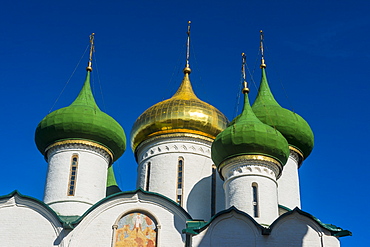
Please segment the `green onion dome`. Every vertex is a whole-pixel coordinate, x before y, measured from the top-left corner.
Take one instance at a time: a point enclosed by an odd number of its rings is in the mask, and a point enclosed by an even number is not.
[[[289,148],[286,140],[279,131],[263,123],[256,117],[251,108],[247,93],[244,96],[244,107],[242,113],[233,120],[225,130],[218,135],[212,145],[211,154],[212,159],[219,170],[223,167],[219,166],[226,160],[235,157],[243,155],[263,155],[274,159],[283,166],[286,163],[289,156]]]
[[[126,148],[126,137],[123,128],[111,117],[100,110],[96,103],[91,90],[90,81],[90,71],[88,71],[84,85],[78,96],[70,106],[57,110],[47,115],[38,125],[35,132],[35,140],[38,150],[45,156],[47,148],[56,143],[61,141],[72,140],[83,140],[92,142],[100,145],[107,149],[110,152],[114,162],[123,154]]]
[[[314,145],[314,135],[308,123],[299,115],[280,106],[275,99],[270,90],[267,79],[265,69],[266,68],[262,67],[262,77],[257,97],[252,107],[255,114],[262,122],[275,128],[285,137],[288,142],[290,147],[292,147],[300,152],[304,159],[308,157],[312,150]]]

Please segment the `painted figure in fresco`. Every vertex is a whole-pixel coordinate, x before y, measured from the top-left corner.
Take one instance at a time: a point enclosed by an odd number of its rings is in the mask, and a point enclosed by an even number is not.
[[[118,224],[118,228],[116,231],[115,247],[156,247],[156,225],[152,219],[148,216],[141,213],[132,213],[127,215],[126,215],[119,220]]]

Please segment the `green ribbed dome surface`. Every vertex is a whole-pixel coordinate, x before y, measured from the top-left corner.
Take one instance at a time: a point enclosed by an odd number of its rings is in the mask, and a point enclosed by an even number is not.
[[[259,91],[256,99],[252,107],[255,114],[262,122],[276,128],[285,137],[289,144],[289,145],[294,147],[301,151],[305,158],[307,158],[313,149],[314,143],[314,135],[308,123],[299,115],[280,106],[275,99],[269,87],[267,80],[265,69],[262,67],[262,76]]]
[[[124,152],[126,148],[126,137],[123,128],[111,117],[99,109],[92,94],[90,84],[90,72],[87,72],[86,80],[83,87],[75,101],[69,106],[55,111],[47,115],[37,126],[35,134],[35,140],[37,147],[42,154],[45,154],[45,149],[50,145],[58,141],[75,139],[91,141],[102,145],[108,148],[113,153],[114,161],[118,159]]]
[[[244,109],[241,114],[234,119],[225,130],[218,135],[212,145],[212,151],[211,153],[212,159],[217,167],[225,160],[234,157],[242,155],[264,155],[275,159],[283,165],[285,165],[289,155],[289,148],[286,139],[275,129],[261,122],[254,114],[249,103],[248,95],[245,95]]]

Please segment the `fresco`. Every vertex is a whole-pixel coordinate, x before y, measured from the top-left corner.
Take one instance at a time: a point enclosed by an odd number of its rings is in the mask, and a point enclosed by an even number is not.
[[[118,225],[116,232],[115,247],[155,247],[156,245],[157,230],[155,221],[150,217],[142,213],[138,212],[134,212],[126,215],[119,220]]]

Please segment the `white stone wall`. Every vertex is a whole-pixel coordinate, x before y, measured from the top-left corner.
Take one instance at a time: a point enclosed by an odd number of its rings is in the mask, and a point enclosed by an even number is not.
[[[150,161],[151,166],[150,171],[149,191],[159,193],[175,201],[177,198],[177,188],[178,164],[179,158],[183,158],[183,190],[182,207],[194,218],[208,220],[211,216],[211,198],[212,176],[212,162],[210,151],[211,143],[200,139],[183,137],[185,138],[159,138],[139,146],[137,155],[138,165],[138,180],[137,185],[146,190],[147,165]],[[222,191],[219,191],[220,186],[215,186],[218,187],[216,199],[220,205],[224,199]],[[218,177],[215,181],[222,182]]]
[[[222,169],[222,174],[225,180],[224,185],[226,204],[226,208],[234,206],[240,210],[245,212],[254,218],[258,222],[261,224],[271,224],[278,216],[277,182],[276,181],[277,172],[273,163],[267,161],[253,160],[245,160],[241,161],[237,159],[230,159],[226,165]],[[257,185],[257,205],[258,217],[255,217],[253,199],[253,185]]]
[[[31,247],[58,246],[63,247],[76,247],[87,246],[91,247],[114,246],[114,228],[120,218],[127,214],[134,212],[144,213],[154,218],[158,224],[157,246],[183,247],[185,243],[185,235],[181,233],[185,226],[186,222],[190,217],[182,208],[158,195],[148,194],[139,191],[135,193],[122,193],[112,197],[92,209],[79,223],[74,229],[63,229],[59,219],[43,204],[35,199],[22,197],[16,194],[11,197],[0,199],[0,247],[24,246]],[[294,211],[283,216],[273,223],[270,232],[266,231],[263,236],[262,228],[247,215],[232,210],[217,217],[204,229],[197,235],[192,236],[192,246],[222,247],[227,246],[280,247],[339,247],[340,243],[337,237],[331,236],[330,232],[320,226],[317,222],[306,216]]]
[[[339,247],[341,242],[335,237],[330,235],[330,232],[322,228],[314,221],[297,213],[295,213],[277,221],[269,234],[263,235],[261,228],[256,226],[248,217],[234,212],[230,212],[217,218],[205,229],[198,234],[192,237],[192,247],[214,247],[235,246],[258,247]]]
[[[65,145],[57,146],[48,151],[48,168],[44,198],[44,202],[60,215],[81,215],[90,207],[97,202],[105,197],[106,189],[107,170],[109,162],[109,157],[103,150],[85,145],[81,144],[71,144]],[[78,154],[78,161],[77,176],[74,196],[68,196],[71,163],[72,155]]]
[[[221,211],[225,209],[226,208],[225,203],[225,197],[224,182],[219,175],[219,174],[216,168],[216,171],[216,208],[216,213]]]
[[[292,209],[296,207],[301,208],[300,193],[299,183],[298,168],[298,160],[299,158],[297,153],[293,151],[290,151],[290,155],[288,160],[283,169],[281,177],[277,180],[278,186],[278,200],[279,204]]]
[[[63,237],[62,226],[55,216],[42,205],[34,200],[28,200],[17,196],[0,200],[0,246],[5,247],[25,246],[30,247],[59,246],[66,246],[63,241]]]
[[[159,196],[149,195],[139,192],[136,194],[120,195],[111,199],[90,212],[68,236],[69,240],[69,247],[76,247],[87,246],[92,247],[113,246],[114,232],[114,226],[120,218],[129,213],[134,212],[142,212],[150,215],[155,218],[158,223],[158,235],[157,246],[184,247],[185,235],[181,232],[185,227],[188,217],[186,213],[179,207]]]
[[[263,246],[274,247],[282,247],[280,246],[293,247],[297,246],[304,247],[339,247],[340,243],[336,237],[330,235],[329,231],[320,227],[316,222],[310,219],[295,212],[292,214],[279,220],[273,227],[271,233],[266,240],[266,244]]]
[[[234,213],[230,213],[232,214],[225,215],[214,220],[209,228],[201,232],[200,234],[193,236],[191,246],[196,247],[208,247],[245,246],[260,246],[256,245],[260,234],[259,230],[255,226],[250,220],[243,216]]]

